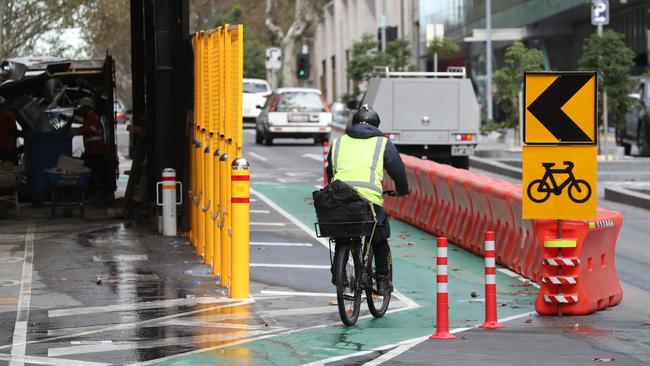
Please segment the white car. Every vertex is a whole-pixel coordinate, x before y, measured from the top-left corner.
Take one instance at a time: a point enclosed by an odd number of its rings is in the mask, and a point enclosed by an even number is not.
[[[280,137],[295,138],[314,138],[315,144],[320,144],[328,138],[331,131],[332,114],[329,106],[319,89],[301,88],[278,88],[267,99],[256,121],[256,143],[260,144],[271,145],[274,138]]]
[[[243,79],[243,94],[242,98],[243,112],[243,123],[253,127],[255,123],[256,117],[260,114],[260,109],[256,107],[259,105],[264,105],[267,97],[272,93],[269,85],[265,80],[257,79]]]

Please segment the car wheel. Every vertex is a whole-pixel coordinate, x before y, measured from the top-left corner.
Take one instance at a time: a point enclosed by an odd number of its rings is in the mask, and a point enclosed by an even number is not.
[[[260,131],[256,129],[255,134],[255,143],[258,144],[258,145],[263,143],[264,136]]]
[[[269,134],[264,133],[263,141],[264,145],[269,146],[271,146],[273,143],[273,137]]]
[[[649,137],[646,124],[643,122],[639,122],[639,129],[637,135],[637,144],[639,151],[639,156],[650,156],[650,141],[647,141]]]

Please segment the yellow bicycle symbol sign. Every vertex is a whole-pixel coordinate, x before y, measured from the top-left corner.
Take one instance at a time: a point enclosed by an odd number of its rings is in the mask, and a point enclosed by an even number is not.
[[[589,200],[591,193],[591,187],[587,181],[582,179],[576,179],[573,173],[574,164],[570,161],[564,161],[565,169],[551,169],[556,164],[552,162],[543,162],[542,165],[545,170],[544,176],[540,179],[533,180],[527,187],[527,194],[531,201],[538,203],[542,203],[549,199],[552,192],[555,195],[561,195],[565,187],[568,187],[568,195],[571,200],[576,203],[583,203]],[[555,178],[556,175],[567,175],[567,178],[559,185]]]

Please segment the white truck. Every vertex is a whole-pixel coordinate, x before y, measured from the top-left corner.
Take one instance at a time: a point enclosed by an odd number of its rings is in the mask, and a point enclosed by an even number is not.
[[[471,81],[467,79],[464,67],[451,67],[445,72],[395,72],[384,67],[377,68],[369,81],[367,90],[362,103],[367,103],[378,112],[381,119],[380,128],[402,153],[445,163],[461,168],[469,169],[469,156],[472,155],[477,144],[480,121],[480,110]]]

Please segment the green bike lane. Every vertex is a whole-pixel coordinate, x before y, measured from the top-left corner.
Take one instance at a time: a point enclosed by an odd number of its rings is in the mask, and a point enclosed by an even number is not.
[[[155,364],[167,365],[297,365],[369,351],[380,347],[431,334],[435,331],[435,285],[436,257],[435,236],[399,221],[391,219],[391,249],[393,257],[393,281],[396,289],[420,306],[389,314],[379,319],[360,319],[356,326],[346,327],[339,323],[301,329],[292,329],[264,339],[255,340],[224,348],[178,356]],[[484,290],[483,258],[477,256],[451,244],[448,252],[449,268],[450,329],[476,326],[482,322],[484,314],[483,294]],[[312,228],[315,219],[311,196],[314,186],[307,184],[253,184],[252,188],[266,197],[308,227]],[[498,272],[497,276],[499,317],[503,318],[531,312],[537,291],[531,286],[526,286],[519,280]]]

